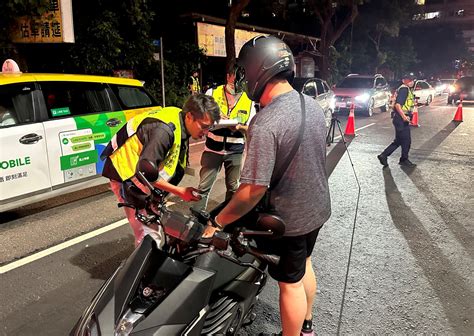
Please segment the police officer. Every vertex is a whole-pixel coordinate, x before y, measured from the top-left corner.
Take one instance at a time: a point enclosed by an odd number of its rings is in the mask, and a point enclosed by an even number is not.
[[[139,187],[140,183],[135,176],[138,162],[142,159],[147,159],[153,162],[160,169],[158,180],[152,183],[155,187],[168,193],[173,193],[185,201],[197,201],[200,197],[196,194],[197,189],[190,187],[177,187],[183,176],[187,161],[189,137],[196,139],[202,138],[220,117],[219,107],[213,98],[202,94],[188,97],[182,110],[176,107],[168,107],[139,114],[127,122],[113,137],[101,155],[105,162],[102,175],[110,179],[111,188],[119,202],[124,202],[123,193],[125,185],[132,183]],[[150,233],[150,228],[145,226],[135,218],[135,210],[124,207],[128,219],[135,235],[135,246],[139,245],[145,235]]]
[[[248,123],[255,112],[254,104],[248,97],[239,87],[235,85],[237,68],[234,64],[229,67],[226,76],[226,84],[221,85],[214,89],[210,89],[205,93],[212,96],[219,105],[221,112],[221,119],[232,119],[238,122],[236,126],[220,128],[211,131],[207,134],[205,149],[201,157],[200,182],[198,188],[200,191],[202,198],[193,205],[193,209],[198,211],[205,210],[207,206],[208,196],[213,185],[222,166],[224,166],[225,172],[226,195],[224,200],[229,200],[238,188],[241,170],[245,139],[245,134],[248,127]]]
[[[402,80],[402,85],[396,90],[396,99],[392,113],[393,123],[395,130],[395,140],[377,157],[384,168],[388,166],[388,157],[401,145],[401,156],[399,161],[399,165],[411,168],[416,165],[409,160],[409,152],[411,144],[410,121],[415,105],[415,98],[412,90],[415,80],[415,76],[411,73],[403,75]]]
[[[198,70],[193,70],[192,74],[189,79],[188,88],[191,95],[195,95],[201,93],[201,89],[199,81],[199,74]]]

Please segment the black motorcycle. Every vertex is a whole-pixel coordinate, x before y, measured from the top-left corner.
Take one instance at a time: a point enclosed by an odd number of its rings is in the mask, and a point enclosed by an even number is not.
[[[194,212],[189,216],[166,209],[163,194],[148,182],[156,180],[158,172],[154,164],[148,161],[140,161],[138,179],[152,191],[149,196],[134,190],[127,190],[132,195],[133,203],[118,204],[135,208],[138,220],[147,225],[158,225],[163,229],[165,241],[159,244],[148,235],[143,241],[103,285],[72,330],[70,334],[83,336],[102,335],[114,335],[118,336],[133,335],[237,335],[240,328],[252,322],[256,316],[253,309],[266,282],[266,264],[271,263],[278,264],[279,257],[263,253],[256,248],[255,239],[278,237],[284,233],[284,224],[277,216],[260,216],[252,230],[235,225],[232,232],[218,232],[211,238],[202,238],[203,231],[213,213]]]

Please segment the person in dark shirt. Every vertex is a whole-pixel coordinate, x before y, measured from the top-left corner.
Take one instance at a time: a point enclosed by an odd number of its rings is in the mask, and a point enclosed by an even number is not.
[[[395,130],[395,138],[391,144],[379,155],[377,157],[384,168],[388,166],[388,158],[397,148],[401,146],[401,156],[399,162],[400,165],[411,168],[416,165],[409,160],[409,153],[411,142],[410,120],[415,106],[415,98],[412,90],[414,83],[416,77],[412,74],[405,74],[402,79],[403,84],[397,89],[394,110],[392,111],[393,123]]]
[[[159,177],[157,181],[153,182],[154,186],[166,193],[172,193],[187,202],[199,200],[198,190],[192,187],[181,187],[177,185],[182,179],[187,162],[189,138],[199,139],[205,136],[216,121],[220,120],[220,111],[218,105],[212,97],[201,94],[189,97],[182,109],[174,107],[168,107],[139,114],[127,122],[114,136],[101,155],[105,162],[102,175],[110,179],[111,188],[119,202],[125,202],[123,195],[123,186],[132,183],[142,189],[144,188],[135,176],[138,162],[142,159],[147,159],[159,166]],[[125,207],[125,212],[135,235],[135,245],[139,245],[145,235],[150,233],[150,227],[145,226],[135,218],[135,210]]]

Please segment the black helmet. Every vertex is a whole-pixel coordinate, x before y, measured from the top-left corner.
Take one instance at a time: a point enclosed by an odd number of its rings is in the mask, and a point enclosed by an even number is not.
[[[273,36],[258,36],[246,42],[240,51],[237,62],[241,68],[237,73],[236,84],[238,86],[242,85],[249,98],[254,101],[259,101],[266,85],[273,77],[283,72],[288,72],[288,79],[291,81],[294,76],[295,64],[293,55],[289,47],[281,40]]]
[[[410,72],[408,73],[404,73],[402,77],[402,81],[403,79],[412,80],[416,80],[416,75],[414,73]]]

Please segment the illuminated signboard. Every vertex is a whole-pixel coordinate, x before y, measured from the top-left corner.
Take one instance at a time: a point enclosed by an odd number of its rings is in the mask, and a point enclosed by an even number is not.
[[[198,43],[199,47],[205,50],[205,54],[209,56],[226,57],[225,40],[225,27],[201,22],[197,22]],[[269,36],[266,34],[238,29],[235,29],[235,47],[237,56],[243,44],[252,38],[257,36],[264,35]]]
[[[31,17],[27,16],[18,18],[12,30],[12,41],[19,43],[53,43],[74,42],[74,34],[72,8],[71,0],[50,0],[49,7],[41,16]]]

